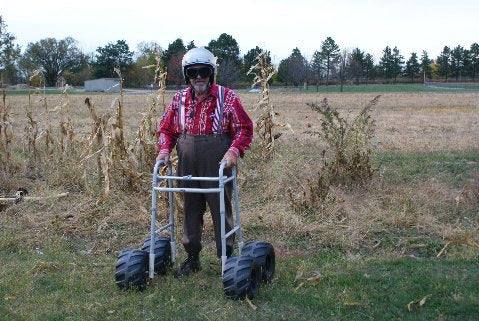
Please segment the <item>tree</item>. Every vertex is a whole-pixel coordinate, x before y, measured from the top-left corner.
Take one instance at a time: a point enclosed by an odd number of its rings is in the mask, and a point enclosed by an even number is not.
[[[326,71],[326,83],[328,86],[329,82],[329,77],[331,73],[331,70],[334,68],[338,61],[340,52],[339,47],[331,37],[328,37],[322,42],[321,47],[321,53],[324,60],[324,63]]]
[[[383,50],[383,54],[381,58],[380,57],[379,68],[380,70],[383,75],[384,78],[389,79],[393,78],[394,73],[394,69],[393,64],[394,66],[394,61],[391,49],[389,46],[385,46],[387,47]]]
[[[239,78],[241,67],[241,60],[239,54],[240,50],[237,41],[230,35],[224,33],[219,36],[217,40],[211,40],[207,47],[218,59],[217,64],[218,64],[217,81],[227,86],[238,80]]]
[[[240,67],[234,60],[230,59],[226,59],[222,61],[222,62],[218,67],[218,76],[217,78],[220,83],[228,87],[230,87],[234,85],[241,77],[241,71]]]
[[[138,45],[137,56],[135,61],[131,67],[126,75],[125,80],[129,86],[138,87],[145,87],[152,84],[154,80],[155,76],[155,68],[144,68],[150,66],[155,66],[157,62],[156,59],[158,55],[162,56],[163,50],[159,44],[155,42],[142,42]]]
[[[479,44],[477,43],[473,43],[470,48],[469,53],[470,64],[471,76],[474,81],[476,76],[476,75],[479,71]]]
[[[366,84],[367,84],[369,79],[374,79],[376,75],[373,56],[371,54],[367,53],[365,56],[364,61],[364,73],[366,80]]]
[[[240,62],[239,51],[239,47],[237,41],[230,35],[224,33],[219,36],[217,40],[211,40],[206,48],[209,50],[218,58],[219,65],[223,60],[231,60],[239,64]]]
[[[152,63],[156,62],[155,58],[157,54],[163,54],[163,50],[161,46],[158,43],[154,42],[140,42],[137,47],[137,55],[140,56],[148,57],[148,59],[150,59]]]
[[[16,64],[18,59],[20,56],[20,50],[19,46],[14,44],[15,36],[8,32],[7,31],[7,26],[4,21],[0,14],[0,84],[9,83],[11,84],[16,83],[18,76],[18,72]]]
[[[181,38],[178,38],[171,43],[170,42],[167,48],[164,52],[163,59],[163,63],[167,66],[171,58],[175,56],[181,56],[181,57],[185,54],[187,50]]]
[[[446,83],[450,72],[450,58],[451,54],[449,46],[445,46],[439,57],[437,58],[438,70],[439,76],[444,77],[445,77]]]
[[[63,76],[66,71],[78,72],[87,66],[87,58],[77,46],[77,41],[70,37],[66,38],[58,41],[54,38],[46,38],[34,43],[29,43],[21,59],[20,64],[27,73],[30,73],[34,70],[39,69],[43,71],[46,86],[55,86],[60,76]]]
[[[465,65],[465,57],[467,54],[462,46],[458,45],[451,51],[450,60],[451,74],[456,78],[456,82],[458,80],[462,73]]]
[[[176,40],[169,44],[167,49],[164,53],[163,57],[163,61],[164,65],[167,69],[167,78],[166,80],[167,84],[173,84],[179,86],[184,83],[183,73],[181,63],[183,57],[186,52],[186,48],[181,38],[177,38]]]
[[[417,54],[413,52],[410,57],[408,61],[406,62],[406,66],[404,72],[405,75],[411,79],[411,82],[414,82],[414,78],[415,78],[419,75],[421,68],[420,63],[419,65]]]
[[[171,56],[166,66],[167,72],[168,70],[166,81],[169,85],[181,86],[185,81],[183,74],[182,67],[182,59],[184,55],[184,53],[178,53],[172,56]]]
[[[249,82],[252,82],[255,76],[252,74],[247,75],[247,74],[251,67],[255,65],[257,56],[263,51],[260,47],[256,46],[256,47],[251,49],[244,55],[243,60],[242,68],[241,69],[242,77]],[[266,62],[271,65],[271,57],[269,51],[266,51]]]
[[[420,69],[421,67],[420,71],[423,76],[429,79],[432,78],[432,69],[431,67],[432,61],[433,60],[429,59],[428,54],[425,50],[423,50],[421,58]]]
[[[343,88],[345,79],[346,70],[347,58],[349,55],[346,49],[343,49],[341,53],[340,60],[339,68],[340,88],[340,92],[343,92]]]
[[[395,83],[397,80],[397,76],[399,76],[402,72],[404,61],[404,57],[401,55],[400,54],[399,49],[396,47],[394,47],[392,53],[392,61],[393,63],[392,68],[394,80]]]
[[[321,84],[323,73],[323,57],[320,51],[315,51],[312,58],[310,65],[311,73],[313,80],[316,85],[316,90],[319,91],[319,85]]]
[[[129,70],[132,65],[133,61],[133,52],[129,51],[129,47],[125,40],[119,40],[115,43],[108,43],[106,46],[97,48],[97,54],[93,63],[94,76],[98,78],[105,77],[113,78],[118,76],[117,75],[114,70],[114,68],[119,68],[122,72],[126,74]]]
[[[346,69],[349,74],[350,77],[354,79],[356,84],[359,84],[359,79],[363,77],[365,66],[365,59],[364,52],[362,52],[359,48],[355,48],[348,56],[347,58]]]
[[[187,46],[186,49],[188,51],[194,48],[196,48],[196,44],[195,46],[194,41],[190,41]]]
[[[398,81],[397,80],[397,76],[401,74],[402,70],[402,67],[404,63],[404,58],[400,53],[397,47],[395,47],[391,50],[390,46],[386,46],[386,47],[383,51],[383,55],[380,60],[379,67],[385,78],[388,79],[394,78],[394,82]]]
[[[287,84],[292,84],[295,86],[302,85],[308,76],[309,67],[307,61],[301,53],[299,49],[295,48],[292,53],[289,57],[281,61],[278,69],[278,73],[283,82]]]

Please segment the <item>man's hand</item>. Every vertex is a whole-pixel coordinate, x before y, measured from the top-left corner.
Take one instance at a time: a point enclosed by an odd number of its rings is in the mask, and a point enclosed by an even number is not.
[[[165,165],[168,164],[170,155],[168,154],[170,153],[159,153],[157,157],[156,158],[157,163],[158,161],[163,160],[165,163]]]
[[[227,169],[232,168],[232,167],[237,165],[237,157],[235,153],[229,150],[229,151],[226,152],[222,160],[225,160],[226,162],[225,168]]]

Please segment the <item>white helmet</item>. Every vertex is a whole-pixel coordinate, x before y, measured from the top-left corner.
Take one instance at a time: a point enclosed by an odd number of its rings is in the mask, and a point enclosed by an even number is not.
[[[186,67],[197,64],[202,64],[211,66],[213,70],[213,76],[216,72],[216,67],[217,67],[216,63],[217,59],[210,51],[203,47],[198,47],[191,49],[184,54],[182,61],[182,65],[183,75],[186,81],[187,80],[186,71]]]

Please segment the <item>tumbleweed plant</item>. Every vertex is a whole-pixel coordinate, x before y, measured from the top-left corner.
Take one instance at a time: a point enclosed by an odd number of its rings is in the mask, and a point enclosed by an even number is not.
[[[328,148],[321,151],[321,162],[315,178],[311,179],[308,178],[302,193],[296,195],[289,191],[289,195],[294,209],[298,211],[323,209],[329,203],[334,202],[334,197],[330,192],[332,187],[360,185],[370,180],[374,172],[372,162],[372,140],[375,134],[375,123],[370,114],[371,110],[378,102],[380,96],[378,95],[360,110],[359,114],[351,121],[340,114],[338,110],[330,106],[328,101],[325,97],[320,104],[314,103],[306,104],[321,116],[321,131],[310,131],[306,133],[324,140]]]

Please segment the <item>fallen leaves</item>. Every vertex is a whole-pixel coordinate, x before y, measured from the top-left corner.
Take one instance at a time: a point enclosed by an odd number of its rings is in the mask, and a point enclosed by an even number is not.
[[[302,265],[297,271],[294,281],[295,285],[297,282],[298,284],[292,291],[296,292],[307,283],[316,284],[320,282],[322,278],[322,275],[320,271],[316,270],[311,273],[309,277],[304,277],[304,268]]]
[[[419,300],[414,300],[410,302],[406,305],[408,311],[411,312],[413,311],[413,309],[421,307],[425,304],[427,299],[433,295],[431,294],[429,294]]]
[[[472,239],[467,237],[458,237],[458,238],[448,241],[436,256],[438,258],[445,253],[445,251],[449,246],[453,244],[458,245],[466,245],[477,248],[479,249],[479,244]]]
[[[247,297],[246,296],[246,301],[250,307],[254,310],[257,310],[257,306],[255,306],[251,300]]]

